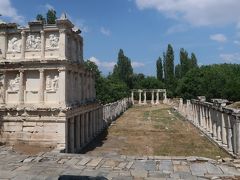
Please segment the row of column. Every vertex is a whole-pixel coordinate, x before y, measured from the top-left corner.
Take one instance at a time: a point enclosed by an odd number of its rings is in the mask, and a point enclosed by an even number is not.
[[[78,115],[70,118],[68,118],[66,125],[66,152],[69,153],[78,153],[90,142],[104,129],[105,125],[103,119],[103,110],[101,106],[100,108],[87,112]]]
[[[95,81],[94,76],[91,72],[82,73],[72,72],[74,71],[69,71],[68,74],[68,78],[66,79],[67,85],[66,87],[67,91],[67,101],[69,104],[77,102],[84,103],[88,102],[89,101],[94,101],[96,97],[95,85]]]
[[[139,95],[138,104],[147,104],[147,92],[145,91],[138,91]],[[161,92],[157,92],[155,93],[154,91],[151,91],[151,104],[159,104],[159,93]],[[166,93],[167,92],[163,92],[163,102],[165,102],[167,98]],[[132,91],[131,94],[131,98],[133,105],[134,103],[134,91]],[[142,92],[144,95],[144,99],[142,103],[142,100]],[[156,93],[156,98],[155,99],[155,95]]]
[[[181,104],[181,100],[180,102],[179,109],[182,114],[196,126],[206,133],[210,137],[216,141],[218,142],[218,144],[224,147],[229,151],[234,153],[235,154],[240,155],[240,114],[234,114],[234,112],[233,111],[229,109],[225,109],[221,107],[216,107],[211,103],[202,103],[193,101],[193,103],[192,103],[188,100],[186,105]]]
[[[103,118],[106,123],[109,124],[113,121],[129,108],[131,105],[132,104],[130,99],[129,98],[125,98],[123,99],[113,103],[107,104],[103,106]]]

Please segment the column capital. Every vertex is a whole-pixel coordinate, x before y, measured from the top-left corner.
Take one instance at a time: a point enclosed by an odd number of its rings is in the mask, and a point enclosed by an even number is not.
[[[42,73],[46,70],[43,69],[39,69],[39,72]]]
[[[43,30],[41,30],[40,33],[41,35],[45,35],[45,31]]]
[[[67,71],[66,68],[62,67],[64,68],[60,68],[59,67],[58,72]]]
[[[24,36],[26,36],[26,31],[22,30],[24,31],[21,31],[21,35]]]

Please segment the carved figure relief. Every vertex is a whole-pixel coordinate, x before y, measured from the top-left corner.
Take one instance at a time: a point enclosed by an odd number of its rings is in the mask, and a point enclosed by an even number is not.
[[[20,81],[20,77],[18,73],[16,77],[14,78],[16,79],[11,79],[9,82],[8,89],[11,91],[19,91]]]
[[[50,34],[49,37],[49,48],[58,48],[59,38],[56,34]]]
[[[11,38],[8,42],[8,51],[11,52],[20,52],[21,50],[21,40],[16,37]]]
[[[49,91],[57,91],[57,90],[59,86],[58,84],[59,78],[56,74],[54,77],[50,75],[47,75],[46,78],[46,90]]]
[[[33,35],[29,35],[27,38],[26,43],[26,49],[31,49],[36,50],[41,49],[41,40],[40,36]]]

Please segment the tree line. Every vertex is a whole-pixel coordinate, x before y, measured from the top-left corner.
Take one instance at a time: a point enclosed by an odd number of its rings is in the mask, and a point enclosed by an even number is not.
[[[95,63],[88,60],[85,62],[85,66],[90,70],[95,72],[96,76],[96,85],[97,99],[103,103],[109,103],[130,95],[130,89],[159,89],[163,88],[167,89],[167,93],[169,98],[180,97],[187,99],[191,99],[203,95],[209,100],[212,98],[224,98],[232,101],[236,101],[240,99],[240,64],[219,64],[202,66],[198,67],[197,56],[193,53],[189,54],[185,49],[181,48],[179,54],[179,64],[175,64],[175,60],[173,47],[169,44],[166,50],[156,61],[156,76],[146,76],[141,73],[134,73],[131,63],[131,59],[125,55],[122,49],[119,50],[117,62],[113,69],[113,72],[107,76],[103,76]]]

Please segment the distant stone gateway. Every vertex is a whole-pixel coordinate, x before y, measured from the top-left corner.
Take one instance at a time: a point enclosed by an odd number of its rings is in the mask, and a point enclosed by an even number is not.
[[[21,143],[25,143],[35,145],[61,147],[67,152],[78,152],[96,136],[106,125],[108,120],[120,113],[127,108],[126,100],[118,102],[115,106],[115,114],[111,113],[110,105],[105,107],[96,102],[95,81],[95,75],[91,72],[86,70],[83,62],[83,39],[80,35],[81,30],[73,30],[74,25],[63,15],[61,18],[56,20],[56,24],[52,25],[46,25],[39,21],[33,22],[29,22],[29,27],[19,29],[16,24],[10,24],[4,23],[0,24],[0,94],[0,142],[12,144]]]
[[[131,100],[134,105],[135,102],[134,97],[134,93],[138,93],[138,103],[139,105],[143,104],[147,104],[147,93],[151,93],[151,104],[159,104],[160,102],[160,98],[159,94],[162,93],[163,97],[163,103],[167,103],[167,94],[166,89],[132,89],[131,92]],[[142,99],[142,93],[144,97],[143,102]],[[156,99],[155,97],[156,94]]]

